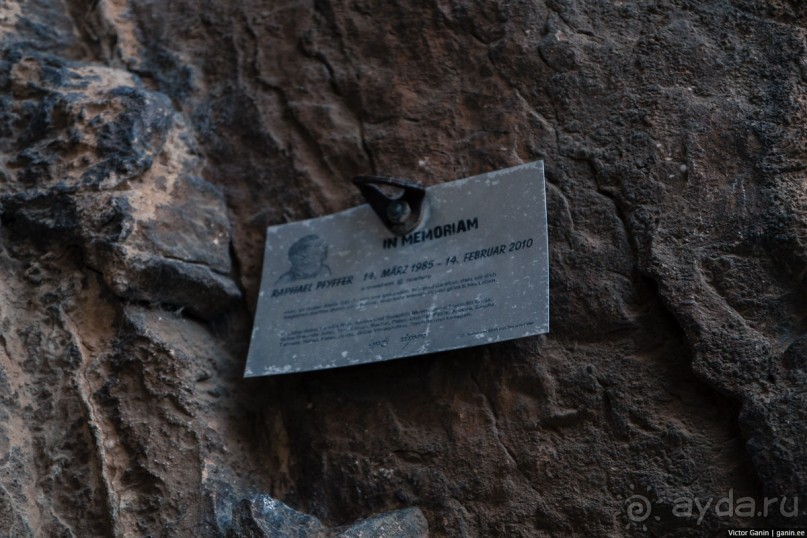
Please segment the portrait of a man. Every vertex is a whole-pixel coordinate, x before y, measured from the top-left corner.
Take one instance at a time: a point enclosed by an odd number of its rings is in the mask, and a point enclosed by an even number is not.
[[[327,258],[328,248],[326,243],[316,234],[312,234],[303,237],[295,242],[288,251],[288,255],[291,266],[289,270],[276,281],[275,285],[283,284],[301,280],[311,279],[319,277],[326,277],[331,275],[331,270],[325,262]]]

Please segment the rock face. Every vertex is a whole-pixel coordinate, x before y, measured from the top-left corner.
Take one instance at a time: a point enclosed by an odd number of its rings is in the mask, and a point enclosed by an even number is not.
[[[807,8],[796,2],[736,0],[641,2],[559,0],[516,2],[318,0],[289,3],[85,0],[25,0],[0,6],[0,527],[7,536],[395,536],[712,535],[725,526],[804,525],[807,490],[807,212],[805,110]],[[429,185],[538,159],[546,160],[550,230],[552,333],[542,337],[350,369],[245,381],[241,377],[258,286],[265,226],[344,209],[361,202],[348,180],[360,172],[410,177]]]

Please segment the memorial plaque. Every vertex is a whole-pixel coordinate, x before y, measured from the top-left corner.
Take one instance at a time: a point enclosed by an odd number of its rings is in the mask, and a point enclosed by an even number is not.
[[[261,287],[245,374],[249,377],[324,369],[392,359],[490,343],[549,332],[548,256],[545,193],[542,161],[429,187],[426,196],[428,211],[418,228],[404,236],[394,236],[367,204],[337,214],[268,228]]]

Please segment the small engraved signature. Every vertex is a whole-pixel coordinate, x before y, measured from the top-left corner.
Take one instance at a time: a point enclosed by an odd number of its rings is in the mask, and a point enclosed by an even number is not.
[[[427,331],[426,333],[412,334],[407,334],[401,337],[401,342],[404,342],[404,346],[400,349],[406,349],[412,341],[421,340],[425,340],[428,335]]]

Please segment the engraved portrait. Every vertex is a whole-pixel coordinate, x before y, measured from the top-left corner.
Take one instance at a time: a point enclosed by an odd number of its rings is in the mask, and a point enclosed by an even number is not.
[[[331,276],[331,269],[325,262],[327,258],[328,250],[327,244],[316,234],[305,236],[293,243],[288,252],[288,256],[291,267],[287,272],[280,276],[275,285],[322,277]]]

